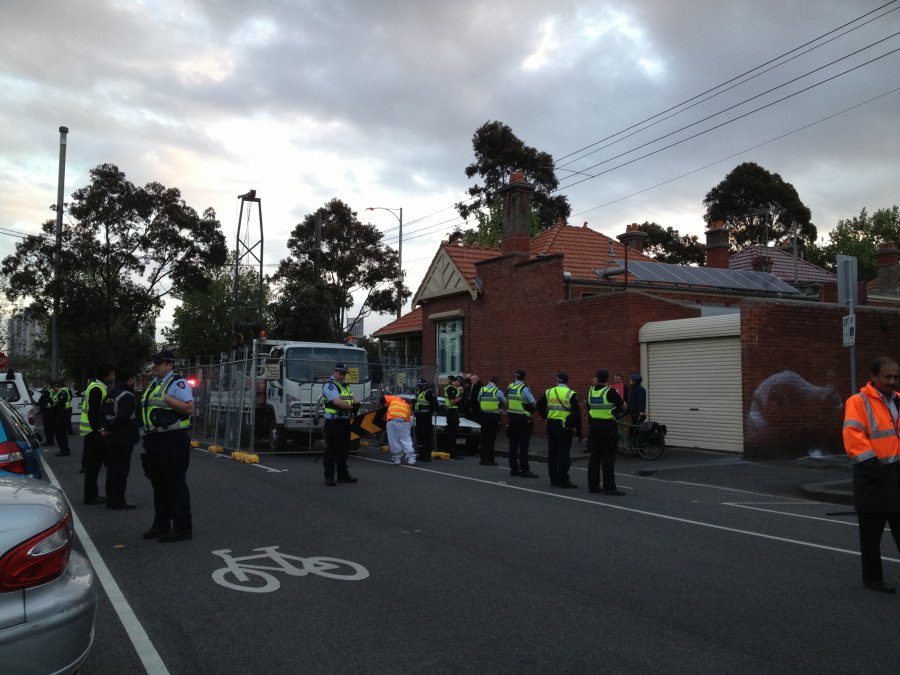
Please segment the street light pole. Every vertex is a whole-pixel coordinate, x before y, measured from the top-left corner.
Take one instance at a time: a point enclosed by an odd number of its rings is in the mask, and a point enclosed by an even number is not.
[[[402,248],[403,226],[403,211],[402,207],[395,209],[383,207],[367,207],[366,211],[383,210],[388,211],[398,219],[399,225],[398,252],[398,272],[396,284],[397,288],[397,319],[401,318],[402,310],[402,280],[403,276],[402,269]]]
[[[51,329],[51,377],[55,380],[58,376],[58,325],[60,306],[60,297],[61,293],[60,284],[61,243],[64,200],[65,165],[68,127],[59,126],[60,140],[58,179],[58,192],[56,210],[55,246],[54,257],[53,311]]]

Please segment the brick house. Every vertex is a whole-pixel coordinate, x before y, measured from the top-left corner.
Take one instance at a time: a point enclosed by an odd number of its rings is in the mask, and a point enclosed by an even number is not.
[[[668,425],[670,445],[733,451],[755,459],[841,452],[842,402],[851,392],[849,350],[842,346],[842,320],[848,309],[828,300],[836,296],[836,277],[779,249],[756,247],[730,255],[726,229],[714,222],[707,233],[707,268],[658,264],[642,252],[643,234],[633,225],[615,240],[588,228],[558,224],[530,239],[528,235],[530,185],[516,173],[504,189],[502,242],[500,249],[441,244],[412,302],[416,310],[373,334],[383,340],[420,340],[421,363],[431,365],[435,382],[444,382],[448,373],[475,372],[483,379],[496,374],[505,387],[516,368],[523,368],[536,396],[553,384],[556,372],[565,371],[582,402],[594,372],[601,367],[618,374],[641,373],[648,391],[649,416]],[[864,305],[857,309],[857,386],[866,381],[868,363],[885,351],[891,354],[900,325],[900,310]],[[883,261],[899,270],[896,248],[890,247]],[[900,300],[896,287],[884,304]]]

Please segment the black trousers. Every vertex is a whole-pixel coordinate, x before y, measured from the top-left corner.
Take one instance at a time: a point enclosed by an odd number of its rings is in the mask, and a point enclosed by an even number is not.
[[[105,442],[98,432],[92,432],[84,437],[83,444],[82,466],[84,470],[84,500],[90,500],[95,499],[99,496],[98,481],[104,458],[105,450]]]
[[[568,471],[571,465],[570,455],[573,433],[571,429],[566,429],[560,420],[551,419],[547,421],[548,444],[548,471],[551,484],[566,484],[570,482]]]
[[[326,419],[324,425],[326,448],[323,458],[324,478],[328,480],[334,480],[336,470],[338,478],[345,478],[349,476],[347,461],[350,449],[350,423],[349,418]]]
[[[68,433],[64,414],[52,416],[51,426],[56,443],[61,453],[66,454],[70,454],[70,449],[69,444]]]
[[[858,516],[863,582],[870,582],[883,581],[883,575],[881,553],[881,541],[886,523],[890,525],[892,536],[900,553],[900,512],[858,512]]]
[[[481,416],[480,449],[480,458],[482,462],[495,462],[495,443],[500,424],[500,417],[499,413],[487,413],[483,412]]]
[[[531,429],[530,418],[524,414],[510,413],[508,417],[509,465],[511,471],[523,473],[530,471],[528,455],[529,454]]]
[[[431,461],[434,448],[433,436],[434,436],[433,418],[431,413],[415,414],[415,430],[417,447],[417,460],[420,462],[427,462]]]
[[[144,447],[150,466],[151,483],[153,487],[154,499],[154,516],[153,527],[163,531],[171,529],[182,532],[192,532],[192,516],[189,489],[185,481],[190,459],[190,438],[186,429],[148,434],[144,440]]]
[[[42,421],[44,432],[44,444],[49,446],[54,444],[55,433],[54,418],[53,413],[46,412],[42,414]]]
[[[446,427],[446,446],[444,450],[452,455],[457,455],[456,442],[458,436],[459,424],[459,414],[458,410],[451,410],[449,409],[445,411]]]
[[[599,489],[602,471],[603,489],[607,491],[616,490],[615,468],[616,450],[618,439],[617,427],[615,421],[605,421],[591,420],[589,428],[589,440],[590,456],[588,470],[588,489]]]
[[[106,450],[106,461],[107,465],[106,476],[106,490],[107,506],[117,506],[126,502],[125,494],[134,444],[126,445],[109,445]]]

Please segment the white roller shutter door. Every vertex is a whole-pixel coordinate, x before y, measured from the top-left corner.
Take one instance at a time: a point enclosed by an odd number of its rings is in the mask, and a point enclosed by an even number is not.
[[[666,441],[671,446],[743,452],[743,426],[740,339],[737,335],[691,339],[667,340],[646,343],[646,365],[649,414],[652,419],[666,425],[668,430]]]

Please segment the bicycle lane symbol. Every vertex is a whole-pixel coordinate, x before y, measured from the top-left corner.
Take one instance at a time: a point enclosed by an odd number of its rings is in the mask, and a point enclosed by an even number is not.
[[[281,553],[277,545],[252,549],[259,554],[236,557],[231,555],[231,549],[216,550],[211,553],[222,558],[226,566],[213,572],[212,577],[215,582],[224,587],[246,592],[261,593],[272,592],[280,588],[280,581],[272,572],[284,573],[290,576],[304,576],[312,574],[335,580],[350,581],[360,581],[369,577],[368,569],[359,564],[348,560],[326,557],[302,557]],[[271,564],[258,564],[253,561],[266,561]]]

